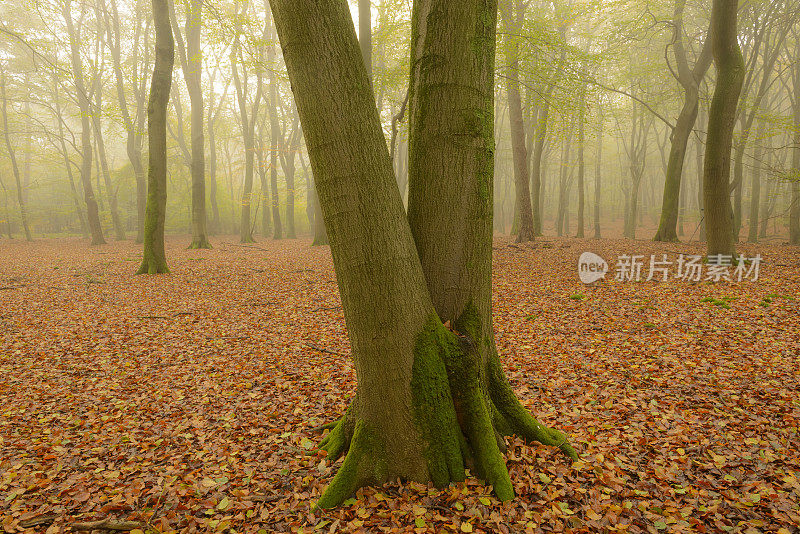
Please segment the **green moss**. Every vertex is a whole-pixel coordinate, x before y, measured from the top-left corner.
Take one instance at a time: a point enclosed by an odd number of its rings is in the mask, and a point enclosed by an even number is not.
[[[353,494],[359,487],[371,481],[380,481],[385,478],[387,471],[387,466],[381,442],[372,430],[363,421],[359,420],[355,423],[353,436],[348,453],[342,465],[332,481],[319,500],[316,507],[322,509],[327,509],[336,507]]]
[[[452,481],[464,480],[465,476],[461,448],[459,427],[447,377],[447,371],[444,362],[445,358],[457,358],[458,346],[453,342],[454,337],[442,324],[438,317],[431,316],[416,339],[411,383],[413,410],[415,421],[427,443],[425,454],[431,479],[437,487],[444,487]]]

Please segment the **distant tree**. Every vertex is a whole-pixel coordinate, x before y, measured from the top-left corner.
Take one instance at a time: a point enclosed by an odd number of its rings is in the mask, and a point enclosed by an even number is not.
[[[667,166],[660,222],[654,240],[672,242],[678,240],[677,229],[682,178],[688,142],[694,127],[699,109],[700,85],[712,61],[711,40],[707,35],[701,52],[693,67],[689,66],[684,40],[684,17],[686,0],[676,0],[672,23],[674,31],[673,49],[677,71],[671,70],[684,91],[684,103],[671,134],[671,147]]]
[[[62,10],[66,25],[69,42],[72,73],[80,112],[81,134],[81,180],[84,192],[84,200],[87,210],[88,221],[92,237],[91,245],[105,244],[103,233],[99,217],[99,210],[91,181],[92,167],[92,132],[91,119],[92,113],[89,95],[84,78],[83,63],[81,57],[79,32],[75,28],[72,17],[72,0],[66,0]],[[77,27],[81,28],[86,11],[83,11]]]
[[[156,36],[155,49],[155,61],[151,84],[147,110],[149,163],[148,170],[148,187],[144,235],[144,249],[143,260],[137,274],[169,273],[165,253],[164,234],[167,194],[167,111],[171,89],[174,60],[174,40],[170,22],[169,0],[152,0],[153,18]]]
[[[737,38],[738,0],[714,0],[711,18],[711,32],[713,56],[717,71],[716,85],[710,110],[704,166],[703,192],[708,255],[733,255],[735,238],[730,193],[731,151],[737,109],[744,78],[744,62]]]
[[[519,37],[527,3],[520,0],[503,0],[501,12],[504,23],[506,59],[507,64],[506,75],[506,88],[509,107],[509,117],[510,121],[516,197],[516,209],[519,220],[517,231],[517,242],[525,242],[535,240],[535,235],[531,199],[528,166],[528,155],[526,146],[524,120],[520,91],[519,72],[520,68],[519,53]]]
[[[32,235],[29,227],[23,191],[23,187],[14,147],[11,140],[11,135],[9,130],[6,85],[6,76],[3,71],[0,75],[0,99],[2,103],[2,111],[3,127],[5,142],[9,158],[11,162],[16,185],[18,206],[20,213],[20,218],[27,241],[32,241]],[[9,220],[9,238],[11,234]]]
[[[409,172],[409,209],[406,217],[346,0],[271,0],[271,4],[307,144],[329,238],[359,385],[350,407],[322,444],[333,461],[347,451],[346,459],[318,504],[322,508],[337,506],[360,486],[402,478],[441,485],[465,478],[465,464],[492,486],[501,500],[513,499],[514,491],[500,451],[506,446],[500,436],[511,433],[559,447],[572,458],[577,456],[561,433],[542,427],[518,401],[501,368],[492,333],[491,286],[493,163],[493,98],[496,4],[479,0],[414,2],[409,113],[411,128]]]

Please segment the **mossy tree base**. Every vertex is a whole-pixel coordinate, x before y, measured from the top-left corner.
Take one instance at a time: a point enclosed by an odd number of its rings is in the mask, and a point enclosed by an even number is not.
[[[166,274],[170,273],[170,271],[165,260],[161,261],[156,260],[152,259],[145,259],[139,268],[136,273],[137,275],[146,274]]]
[[[448,329],[436,318],[432,318],[418,337],[415,350],[413,376],[411,386],[413,394],[413,418],[426,444],[427,479],[418,482],[432,482],[437,488],[465,480],[467,467],[491,486],[499,500],[508,501],[514,498],[514,491],[503,456],[505,449],[504,436],[515,435],[529,443],[536,442],[557,447],[570,459],[577,460],[577,454],[563,433],[539,423],[519,402],[502,370],[498,355],[493,347],[484,358],[474,337],[481,329],[466,312],[467,319],[457,322],[454,332]],[[381,431],[359,417],[358,399],[354,399],[341,419],[334,424],[321,427],[333,429],[322,440],[319,447],[327,452],[331,462],[345,455],[344,462],[317,504],[321,508],[335,508],[362,486],[387,482],[397,474],[386,467],[390,460],[386,458],[381,440]]]
[[[189,247],[187,248],[191,250],[196,249],[211,249],[213,248],[206,236],[199,237],[195,237]]]

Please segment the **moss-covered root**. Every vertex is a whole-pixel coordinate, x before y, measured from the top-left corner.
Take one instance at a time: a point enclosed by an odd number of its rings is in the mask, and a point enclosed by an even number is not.
[[[374,481],[380,481],[385,478],[386,470],[386,462],[383,455],[383,448],[373,432],[362,420],[355,422],[350,448],[341,467],[317,503],[316,507],[322,509],[334,508],[355,493],[357,489]]]
[[[187,249],[193,250],[198,249],[212,249],[213,247],[205,236],[201,236],[203,237],[198,237],[194,238],[192,242]]]
[[[570,444],[566,436],[558,430],[549,428],[538,422],[518,400],[501,367],[498,355],[495,353],[490,356],[488,364],[488,381],[491,400],[507,426],[507,430],[528,442],[536,441],[548,446],[556,446],[568,457],[573,460],[579,459],[575,450]]]
[[[145,258],[141,265],[136,273],[137,275],[146,274],[167,274],[170,272],[168,267],[165,261],[159,261],[155,259],[151,259]]]
[[[354,398],[350,405],[349,404],[343,415],[338,421],[324,425],[319,429],[332,428],[331,432],[325,436],[319,444],[319,448],[327,452],[328,460],[332,463],[348,451],[354,434],[355,424],[355,418],[353,412],[353,407],[356,401]]]
[[[447,358],[446,363],[454,403],[461,415],[461,427],[469,443],[477,474],[492,486],[497,497],[502,501],[508,501],[514,498],[514,491],[492,422],[491,412],[480,384],[480,356],[469,339],[454,337],[456,344],[460,345],[461,358]]]

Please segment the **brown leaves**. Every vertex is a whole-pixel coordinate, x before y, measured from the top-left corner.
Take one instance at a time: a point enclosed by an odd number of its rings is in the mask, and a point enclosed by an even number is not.
[[[319,435],[310,430],[339,417],[356,386],[329,252],[300,241],[262,242],[259,249],[217,245],[212,251],[187,251],[182,240],[169,245],[172,276],[133,277],[140,250],[132,243],[117,243],[96,249],[55,240],[28,245],[0,243],[0,286],[15,286],[0,295],[0,511],[7,532],[56,532],[75,521],[137,521],[158,532],[514,532],[792,532],[800,520],[800,454],[797,355],[800,348],[800,307],[788,297],[799,293],[796,252],[778,247],[750,247],[765,257],[763,281],[738,285],[602,282],[597,288],[580,285],[575,266],[582,247],[553,239],[555,246],[513,249],[498,241],[495,251],[495,330],[506,370],[520,397],[544,423],[567,430],[582,459],[571,466],[553,449],[510,440],[507,461],[518,498],[504,506],[475,478],[439,491],[413,482],[363,489],[343,507],[320,516],[310,509],[338,467],[315,452]],[[591,240],[591,249],[609,259],[621,253],[694,252],[693,246]],[[730,309],[702,303],[704,297],[729,298]]]

